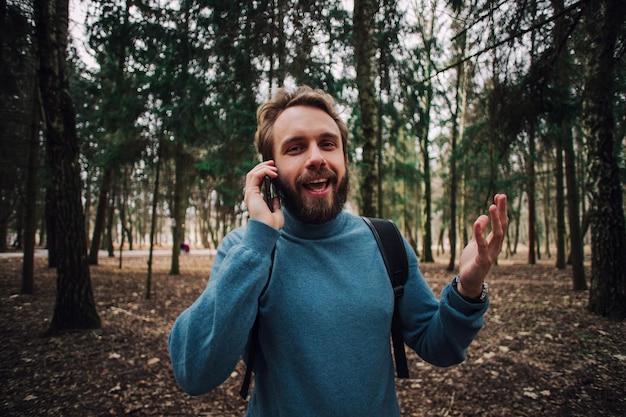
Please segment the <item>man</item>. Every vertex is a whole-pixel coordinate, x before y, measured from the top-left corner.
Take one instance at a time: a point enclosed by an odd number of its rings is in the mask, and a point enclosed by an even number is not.
[[[259,108],[255,143],[264,160],[247,174],[244,199],[251,217],[247,225],[228,234],[219,247],[208,284],[201,296],[176,321],[168,339],[174,373],[180,386],[191,395],[205,394],[227,379],[246,350],[249,334],[258,311],[259,330],[255,369],[255,385],[246,415],[268,417],[399,416],[389,335],[394,302],[394,294],[376,241],[364,220],[342,210],[348,191],[347,152],[347,128],[336,112],[333,98],[321,91],[302,87],[293,92],[282,90],[270,101]],[[464,361],[466,349],[482,326],[482,317],[487,308],[484,278],[501,249],[507,222],[505,195],[496,195],[490,211],[492,233],[484,235],[490,217],[480,216],[474,224],[474,238],[461,255],[459,277],[444,289],[438,302],[419,271],[416,256],[405,240],[405,248],[409,261],[409,275],[399,304],[405,342],[425,360],[439,366],[449,366]],[[281,198],[273,199],[273,211],[269,209],[260,189],[265,176],[272,178]]]

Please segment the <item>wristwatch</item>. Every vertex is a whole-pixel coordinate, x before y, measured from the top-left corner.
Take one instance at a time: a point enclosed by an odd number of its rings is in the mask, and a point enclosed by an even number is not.
[[[473,302],[476,303],[481,302],[485,302],[488,296],[489,291],[488,290],[488,283],[483,282],[482,286],[482,290],[479,296],[475,298],[466,297],[458,291],[458,284],[460,280],[460,276],[456,275],[452,281],[452,286],[462,298],[469,302]]]

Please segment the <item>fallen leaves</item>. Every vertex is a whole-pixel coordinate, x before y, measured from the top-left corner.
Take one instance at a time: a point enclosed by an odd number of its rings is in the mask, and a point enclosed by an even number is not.
[[[36,415],[41,416],[123,415],[154,416],[244,416],[247,403],[237,395],[245,369],[240,363],[223,385],[206,395],[192,398],[178,388],[172,374],[166,342],[172,322],[204,289],[210,268],[210,259],[198,256],[181,257],[181,276],[168,276],[169,257],[155,258],[152,300],[143,300],[146,258],[126,258],[120,271],[117,258],[100,260],[100,265],[91,269],[94,294],[105,327],[93,331],[72,333],[49,339],[41,338],[53,309],[55,276],[42,261],[37,264],[37,291],[33,296],[19,295],[19,259],[0,259],[0,334],[3,342],[0,346],[0,416]],[[501,265],[493,268],[490,278],[491,306],[485,318],[485,326],[467,352],[469,358],[460,365],[442,369],[428,365],[407,349],[411,379],[396,381],[402,416],[586,416],[591,415],[626,416],[626,324],[610,322],[589,314],[585,307],[588,293],[570,291],[569,271],[559,271],[548,265]],[[445,264],[421,264],[424,274],[432,287],[440,291],[451,280]]]

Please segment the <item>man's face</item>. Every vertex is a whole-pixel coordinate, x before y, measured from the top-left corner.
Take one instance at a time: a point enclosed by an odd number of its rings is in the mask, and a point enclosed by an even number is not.
[[[283,111],[274,123],[273,132],[273,145],[274,157],[279,176],[275,183],[282,195],[284,206],[302,222],[319,224],[330,220],[338,214],[346,200],[348,189],[348,177],[346,169],[347,157],[344,153],[340,131],[334,120],[323,110],[309,106],[292,106]]]

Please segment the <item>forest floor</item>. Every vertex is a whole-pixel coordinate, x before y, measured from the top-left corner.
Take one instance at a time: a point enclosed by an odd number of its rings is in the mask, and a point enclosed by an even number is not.
[[[124,257],[122,269],[118,267],[119,258],[100,258],[100,265],[90,268],[94,295],[103,325],[101,329],[69,333],[56,337],[42,338],[51,319],[55,296],[55,271],[47,269],[45,258],[36,258],[36,291],[34,295],[20,295],[21,257],[0,258],[0,416],[243,416],[247,403],[238,396],[243,370],[241,363],[226,382],[210,393],[199,397],[188,396],[178,388],[173,378],[166,343],[168,332],[177,315],[197,297],[205,286],[212,260],[212,256],[191,254],[180,258],[181,276],[169,276],[169,256],[156,257],[153,267],[153,291],[150,300],[144,299],[147,260],[145,256]],[[520,254],[518,259],[501,259],[490,274],[491,306],[485,318],[485,326],[468,351],[468,358],[463,364],[445,369],[431,367],[409,352],[411,380],[396,380],[402,416],[626,416],[626,322],[612,322],[589,313],[586,307],[589,293],[571,291],[570,269],[556,270],[551,259],[529,267]],[[424,276],[437,295],[451,278],[443,259],[438,263],[421,265]]]

